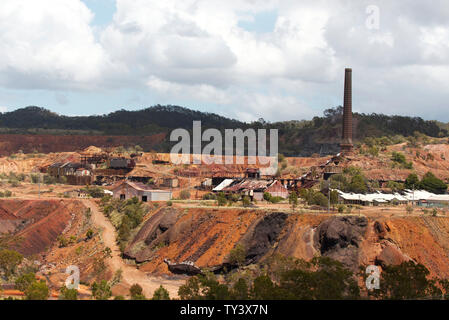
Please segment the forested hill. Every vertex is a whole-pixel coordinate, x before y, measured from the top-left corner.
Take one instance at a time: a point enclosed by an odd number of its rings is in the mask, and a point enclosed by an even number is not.
[[[292,156],[309,156],[314,153],[329,154],[338,152],[338,144],[341,131],[342,107],[325,110],[324,115],[320,117],[315,117],[311,120],[275,122],[271,123],[262,119],[256,122],[246,123],[224,117],[211,113],[200,112],[177,106],[156,106],[136,111],[119,110],[106,115],[84,116],[66,116],[57,114],[43,108],[35,107],[28,107],[0,114],[0,133],[9,133],[32,134],[40,133],[55,134],[89,134],[112,135],[151,135],[159,133],[167,133],[176,128],[192,129],[192,121],[201,119],[203,128],[216,128],[222,130],[226,128],[274,128],[279,129],[280,152]],[[378,114],[360,114],[354,113],[354,138],[356,142],[368,137],[409,137],[420,133],[432,137],[448,137],[448,131],[444,128],[448,124],[442,124],[435,121],[427,121],[416,117],[390,116]],[[159,146],[158,151],[169,151],[169,143],[165,142]]]

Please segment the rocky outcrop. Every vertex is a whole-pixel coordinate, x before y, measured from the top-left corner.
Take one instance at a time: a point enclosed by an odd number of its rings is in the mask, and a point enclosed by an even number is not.
[[[384,268],[391,265],[398,265],[402,263],[410,260],[410,258],[401,252],[401,250],[394,244],[389,241],[382,241],[381,245],[383,248],[379,255],[376,256],[375,264],[380,266]]]
[[[383,267],[411,260],[424,264],[434,276],[449,277],[449,219],[430,217],[380,217],[375,219],[362,216],[339,216],[324,214],[288,214],[280,212],[266,212],[259,210],[223,208],[170,208],[160,209],[147,220],[127,248],[127,255],[140,263],[139,269],[147,272],[157,274],[185,273],[190,272],[182,262],[188,261],[201,270],[207,269],[216,272],[230,270],[234,267],[229,262],[229,253],[240,243],[246,248],[245,264],[258,263],[273,254],[280,254],[310,261],[314,256],[326,256],[339,261],[355,272],[362,266],[375,264]],[[171,266],[163,261],[168,258],[173,262]]]
[[[328,219],[319,225],[315,234],[315,243],[322,256],[326,256],[341,262],[346,266],[354,270],[357,268],[359,259],[359,245],[363,238],[368,224],[368,221],[366,217],[347,216],[337,217]]]
[[[245,263],[248,264],[254,263],[258,261],[272,248],[274,243],[278,240],[278,236],[284,227],[287,217],[287,213],[275,212],[264,217],[255,223],[253,227],[243,238],[240,242],[246,249],[246,256]]]

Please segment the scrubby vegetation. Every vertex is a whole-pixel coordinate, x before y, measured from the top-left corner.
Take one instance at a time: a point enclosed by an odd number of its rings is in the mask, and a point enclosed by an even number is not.
[[[444,194],[447,190],[447,185],[441,180],[436,177],[433,173],[429,171],[423,177],[421,181],[417,175],[413,173],[408,176],[405,182],[404,187],[410,189],[420,189],[437,194]]]
[[[131,199],[124,201],[110,197],[112,196],[104,196],[100,202],[104,214],[111,219],[111,221],[118,231],[118,238],[117,240],[122,251],[124,250],[125,246],[131,235],[132,231],[142,223],[144,217],[148,212],[148,208],[140,201],[135,197]]]
[[[134,135],[138,136],[169,132],[175,128],[184,128],[191,131],[192,120],[201,120],[204,126],[216,128],[220,130],[236,128],[246,129],[251,128],[279,129],[279,152],[287,156],[309,156],[315,153],[335,154],[339,148],[334,134],[341,130],[342,106],[325,110],[323,116],[301,121],[296,120],[271,123],[262,119],[251,123],[247,123],[219,116],[215,114],[200,112],[177,106],[157,106],[135,111],[120,110],[103,116],[72,117],[62,116],[45,109],[33,106],[1,114],[0,119],[0,126],[5,133],[48,134],[77,134]],[[368,137],[373,137],[373,141],[367,143],[370,149],[366,152],[376,154],[378,148],[395,143],[406,141],[413,145],[424,141],[422,137],[446,137],[448,133],[446,124],[442,124],[435,121],[427,121],[417,117],[391,116],[376,114],[365,114],[353,113],[358,124],[354,137],[354,141],[363,141]],[[167,139],[152,148],[162,152],[168,152],[172,145]],[[285,170],[286,164],[280,160],[280,169]],[[143,148],[137,147],[131,152],[138,152]],[[321,141],[332,141],[325,144]],[[301,150],[297,149],[301,144]]]
[[[182,300],[330,300],[363,299],[371,298],[378,299],[449,299],[449,280],[443,279],[430,278],[428,270],[423,265],[412,262],[405,262],[400,265],[385,267],[380,276],[380,289],[369,290],[364,286],[367,276],[364,268],[360,268],[361,272],[355,274],[340,263],[327,257],[317,257],[308,262],[290,257],[278,256],[273,256],[257,267],[239,269],[224,275],[217,276],[212,273],[206,272],[202,275],[195,276],[188,279],[184,285],[179,288],[178,294]],[[363,279],[361,288],[358,284],[359,278]]]

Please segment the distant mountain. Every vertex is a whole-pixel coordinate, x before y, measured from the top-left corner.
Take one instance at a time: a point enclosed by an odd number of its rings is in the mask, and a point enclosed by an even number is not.
[[[104,115],[86,116],[66,116],[55,113],[43,108],[32,106],[0,114],[0,130],[4,133],[34,134],[38,133],[59,134],[90,134],[130,136],[144,136],[170,132],[176,128],[192,129],[193,120],[201,120],[203,130],[207,128],[216,128],[220,130],[239,128],[245,129],[254,128],[279,129],[280,152],[292,156],[309,156],[314,153],[327,154],[338,152],[341,132],[342,107],[325,110],[323,117],[315,117],[311,120],[277,122],[273,123],[267,122],[262,119],[256,122],[247,123],[210,113],[200,112],[177,106],[164,106],[158,105],[141,110],[135,111],[121,110]],[[354,140],[359,141],[367,137],[376,137],[400,135],[406,137],[411,136],[418,132],[433,137],[448,137],[447,125],[431,121],[427,121],[417,117],[391,116],[379,114],[360,114],[354,113]],[[171,148],[168,139],[156,147],[156,151],[167,151]]]

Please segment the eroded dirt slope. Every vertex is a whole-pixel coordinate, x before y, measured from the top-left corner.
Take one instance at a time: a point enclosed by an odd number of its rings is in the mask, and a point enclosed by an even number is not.
[[[4,234],[8,233],[14,235],[17,240],[11,246],[26,256],[41,253],[48,249],[65,230],[70,227],[76,213],[81,212],[84,207],[79,201],[63,200],[26,200],[11,199],[7,200],[0,200],[0,232]]]
[[[197,267],[218,270],[229,265],[228,254],[238,243],[243,244],[246,249],[246,264],[255,263],[272,254],[278,253],[308,260],[318,255],[327,256],[339,260],[356,272],[360,265],[375,264],[381,266],[400,263],[411,259],[427,266],[433,275],[441,277],[449,277],[449,218],[428,216],[392,217],[339,216],[323,214],[290,214],[279,212],[266,212],[261,210],[188,208],[188,209],[166,208],[159,211],[145,223],[126,250],[126,255],[141,264],[141,269],[156,274],[170,274],[164,259],[168,259],[173,263],[192,261]]]

